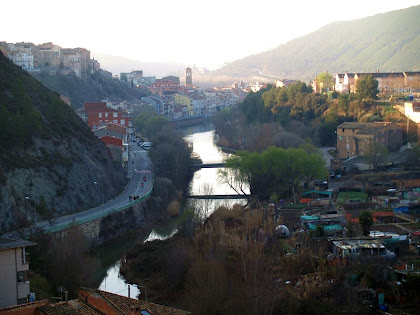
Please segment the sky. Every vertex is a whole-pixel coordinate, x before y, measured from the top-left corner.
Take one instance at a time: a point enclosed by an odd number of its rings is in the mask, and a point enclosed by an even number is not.
[[[307,1],[301,0],[122,0],[117,1],[97,0],[75,0],[64,2],[53,0],[22,0],[18,1],[3,1],[0,7],[1,13],[0,41],[15,43],[24,41],[36,44],[51,42],[64,48],[82,47],[91,51],[91,57],[95,57],[95,51],[145,62],[172,62],[214,70],[229,62],[272,49],[291,40],[315,31],[325,25],[335,21],[352,20],[413,6],[420,5],[420,0],[353,0],[349,2],[330,0]]]

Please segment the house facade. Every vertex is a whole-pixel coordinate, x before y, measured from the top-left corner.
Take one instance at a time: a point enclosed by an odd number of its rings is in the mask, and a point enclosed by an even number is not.
[[[97,102],[93,103],[87,102],[84,105],[85,117],[87,117],[87,121],[88,125],[91,129],[98,126],[104,125],[110,123],[119,124],[126,127],[128,126],[128,121],[127,117],[123,117],[122,113],[116,110],[107,107],[106,102]]]
[[[23,240],[18,240],[0,237],[0,308],[20,304],[26,302],[30,291],[29,283],[27,280],[27,273],[29,269],[29,263],[26,251],[26,247],[36,245],[35,243]]]
[[[337,128],[337,158],[342,159],[346,159],[360,155],[365,156],[369,155],[374,143],[380,143],[390,151],[396,151],[401,147],[403,139],[403,133],[401,128],[396,124],[389,122],[361,123],[359,122],[347,122],[340,124]]]
[[[378,82],[378,88],[381,93],[404,93],[420,92],[420,72],[402,72],[382,73],[378,72],[370,73],[349,73],[345,72],[345,73],[335,75],[335,83],[334,87],[337,92],[344,93],[357,93],[357,83],[360,78],[366,75],[372,75]]]
[[[25,70],[30,70],[34,68],[34,58],[32,54],[26,52],[14,51],[8,54],[9,59],[10,59],[17,65],[21,67]]]
[[[58,68],[61,63],[61,47],[52,43],[53,42],[50,42],[39,45],[33,46],[32,51],[34,58],[34,62],[36,67],[54,67]]]
[[[404,115],[411,120],[417,124],[417,143],[420,144],[420,102],[406,102],[404,105]]]
[[[68,48],[66,49],[62,49],[62,62],[63,66],[72,69],[78,77],[83,77],[90,73],[90,51],[84,48]]]
[[[163,78],[157,81],[150,85],[149,89],[151,93],[160,95],[161,96],[168,93],[177,93],[180,89],[180,87],[179,78],[177,82],[175,79],[165,79]]]

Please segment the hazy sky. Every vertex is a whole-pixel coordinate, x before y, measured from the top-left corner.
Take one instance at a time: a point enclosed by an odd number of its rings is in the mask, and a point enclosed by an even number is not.
[[[95,58],[94,51],[130,58],[141,61],[179,62],[190,66],[194,65],[215,69],[228,62],[268,50],[293,39],[312,32],[331,22],[356,19],[420,4],[420,0],[354,0],[350,1],[324,0],[313,1],[295,0],[168,0],[121,0],[117,1],[77,0],[63,2],[55,0],[13,0],[1,2],[1,20],[0,41],[15,42],[32,42],[36,44],[51,42],[65,48],[83,47],[89,49]]]

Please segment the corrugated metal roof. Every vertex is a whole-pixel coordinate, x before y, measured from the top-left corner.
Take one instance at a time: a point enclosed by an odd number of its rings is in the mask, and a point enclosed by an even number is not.
[[[29,241],[24,240],[12,239],[8,238],[0,237],[0,250],[2,250],[14,248],[18,248],[27,246],[31,246],[36,245],[36,243]]]

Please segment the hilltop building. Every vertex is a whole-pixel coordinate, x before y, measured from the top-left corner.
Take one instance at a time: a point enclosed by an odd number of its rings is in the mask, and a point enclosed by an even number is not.
[[[382,73],[379,72],[373,73],[347,73],[347,72],[335,75],[335,91],[342,93],[357,93],[357,82],[362,76],[371,75],[378,81],[378,88],[381,93],[410,92],[419,91],[420,87],[420,72],[409,72],[404,72]]]
[[[148,77],[144,77],[143,74],[143,70],[137,70],[127,73],[120,73],[120,81],[132,87],[149,86],[157,81],[155,76]]]
[[[76,74],[79,78],[84,77],[100,69],[100,65],[98,61],[90,58],[90,51],[84,48],[68,48],[64,49],[57,45],[55,45],[51,42],[35,45],[32,43],[25,43],[25,42],[13,44],[13,43],[0,42],[0,46],[3,53],[17,65],[28,71],[38,71],[43,70],[55,74],[55,73],[68,74],[72,72]]]

